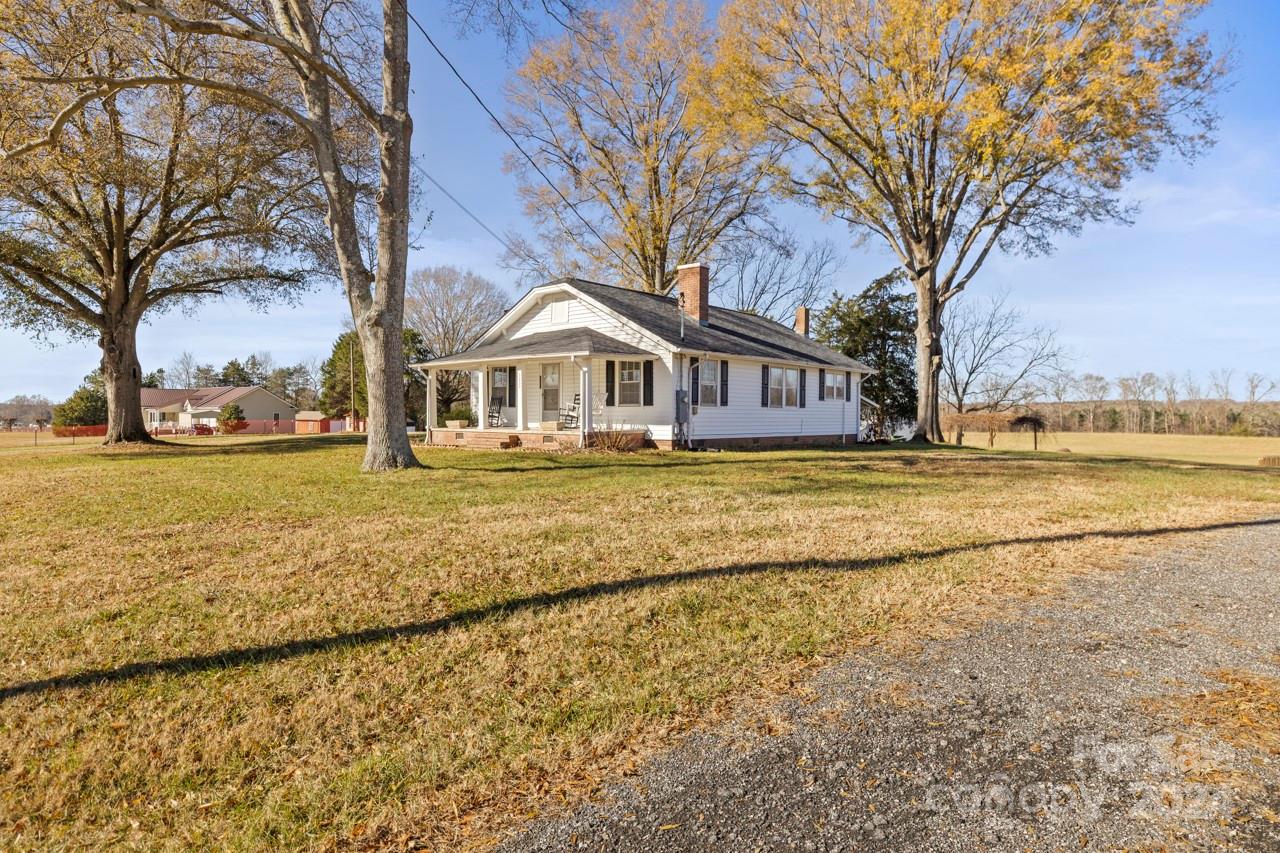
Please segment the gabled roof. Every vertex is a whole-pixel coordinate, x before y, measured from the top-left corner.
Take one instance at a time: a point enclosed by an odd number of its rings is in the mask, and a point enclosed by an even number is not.
[[[141,391],[141,405],[145,408],[165,408],[181,404],[194,393],[193,389],[175,389],[149,388],[143,387]]]
[[[222,386],[217,387],[197,389],[196,393],[189,398],[189,402],[192,409],[219,409],[223,406],[236,401],[257,390],[258,386]]]
[[[684,317],[681,338],[681,311],[676,298],[572,278],[552,283],[566,284],[681,350],[699,351],[765,360],[802,361],[871,373],[869,367],[770,319],[749,313],[715,306],[708,307],[708,325],[702,326],[688,316]]]
[[[424,364],[436,367],[505,358],[514,358],[544,356],[603,355],[652,355],[655,354],[586,327],[575,327],[566,329],[532,334],[516,338],[503,338],[493,343],[477,346],[456,355],[433,360]]]
[[[141,389],[141,403],[144,408],[168,408],[175,405],[188,404],[194,410],[219,409],[226,404],[234,402],[257,390],[262,390],[276,398],[281,399],[260,386],[215,386],[190,389],[161,389],[145,388]],[[286,406],[288,401],[281,400]]]

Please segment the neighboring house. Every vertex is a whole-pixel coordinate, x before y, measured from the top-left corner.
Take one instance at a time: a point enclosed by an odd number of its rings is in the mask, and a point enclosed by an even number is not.
[[[598,432],[639,432],[650,445],[665,448],[854,442],[861,422],[859,384],[872,369],[808,337],[809,309],[798,309],[795,329],[749,313],[710,306],[708,296],[709,267],[696,263],[678,268],[676,296],[665,296],[567,278],[533,288],[468,351],[413,366],[427,371],[432,412],[437,371],[471,371],[472,407],[479,422],[474,428],[444,429],[433,425],[427,440],[434,444],[485,446],[588,444]]]
[[[218,416],[223,406],[232,403],[239,405],[246,421],[292,422],[297,410],[284,400],[259,386],[221,386],[192,389],[165,389],[141,388],[144,421],[149,428],[190,428],[197,425],[216,426]]]

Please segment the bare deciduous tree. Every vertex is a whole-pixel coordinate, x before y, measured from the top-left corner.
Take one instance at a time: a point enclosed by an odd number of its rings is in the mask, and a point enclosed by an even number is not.
[[[464,271],[452,266],[440,266],[415,270],[408,283],[405,304],[405,325],[418,332],[432,357],[452,355],[470,347],[503,315],[507,306],[508,295],[493,282],[471,271]],[[466,376],[456,371],[442,371],[437,382],[437,400],[445,408],[467,397]]]
[[[1044,379],[1044,387],[1057,405],[1057,427],[1060,432],[1065,426],[1066,404],[1080,387],[1080,380],[1070,369],[1060,368],[1046,372]]]
[[[750,142],[723,123],[701,121],[690,115],[690,104],[698,94],[694,72],[708,61],[714,41],[702,7],[691,0],[631,0],[617,8],[582,16],[571,32],[536,45],[510,84],[508,126],[555,185],[550,188],[521,155],[509,155],[507,166],[517,177],[526,212],[537,227],[540,245],[514,239],[509,263],[543,278],[571,273],[610,280],[637,289],[666,294],[674,282],[677,265],[708,259],[715,246],[741,234],[742,225],[763,215],[763,190],[777,146]]]
[[[802,249],[790,234],[782,240],[735,241],[716,259],[711,286],[721,305],[750,312],[789,324],[799,306],[815,306],[817,300],[833,289],[830,283],[841,265],[833,245],[826,241],[818,241]]]
[[[1003,412],[1032,401],[1040,392],[1040,382],[1062,369],[1065,355],[1052,328],[1027,326],[1022,312],[1007,306],[1007,295],[998,295],[984,300],[958,304],[952,310],[948,320],[950,331],[942,351],[943,400],[955,414],[963,415],[975,412]],[[955,441],[962,444],[963,429],[957,425]]]
[[[1089,404],[1089,428],[1090,432],[1096,431],[1098,410],[1107,399],[1110,393],[1111,383],[1104,377],[1098,374],[1086,373],[1081,378],[1081,390]]]
[[[411,210],[410,150],[412,123],[409,113],[408,6],[401,0],[202,0],[117,0],[113,5],[91,0],[62,0],[63,5],[89,10],[103,19],[88,31],[104,43],[142,29],[153,28],[178,41],[200,45],[205,55],[218,58],[194,71],[159,63],[144,71],[104,72],[72,63],[26,76],[28,82],[44,85],[55,112],[45,131],[5,152],[11,155],[56,142],[68,119],[95,101],[126,91],[158,86],[200,88],[275,116],[303,138],[322,189],[332,264],[343,286],[364,353],[369,403],[364,470],[384,470],[418,466],[405,430],[403,328],[403,307]],[[523,20],[529,4],[507,0],[471,0],[454,7],[468,20]],[[370,245],[365,239],[370,218],[376,224]]]

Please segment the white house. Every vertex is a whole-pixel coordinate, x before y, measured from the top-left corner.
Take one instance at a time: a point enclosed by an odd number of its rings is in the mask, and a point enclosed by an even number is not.
[[[458,429],[432,424],[427,439],[432,444],[493,447],[589,444],[602,432],[632,432],[658,448],[853,442],[859,437],[861,381],[871,369],[808,337],[809,310],[798,309],[795,329],[752,314],[711,306],[708,299],[709,268],[701,263],[678,268],[676,296],[665,296],[567,278],[532,288],[469,350],[414,366],[427,372],[432,412],[438,371],[470,371],[476,426]]]
[[[239,405],[247,421],[293,421],[297,409],[284,400],[259,386],[220,386],[191,389],[141,389],[144,421],[149,429],[170,428],[186,429],[197,425],[216,426],[219,413],[222,407],[230,403]]]

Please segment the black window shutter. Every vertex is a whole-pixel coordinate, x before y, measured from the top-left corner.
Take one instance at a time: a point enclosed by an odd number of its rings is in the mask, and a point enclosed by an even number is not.
[[[507,376],[508,380],[507,393],[508,400],[507,407],[513,407],[517,405],[517,370],[514,365],[507,368]]]
[[[720,360],[720,406],[728,406],[728,382],[729,368],[727,360]]]
[[[605,380],[606,390],[606,406],[611,407],[615,405],[615,390],[616,362],[612,360],[606,360]]]
[[[770,369],[768,364],[762,364],[762,371],[761,406],[767,408],[769,404],[769,379]]]
[[[806,385],[807,369],[802,368],[799,372],[799,408],[806,408]]]
[[[852,385],[851,372],[846,371],[845,376],[845,388],[846,392],[845,397],[847,401],[852,399]]]
[[[643,363],[643,394],[642,401],[644,406],[653,406],[653,360],[645,360]]]
[[[825,369],[819,368],[818,371],[818,380],[817,385],[818,401],[821,402],[825,400]]]
[[[691,405],[696,406],[699,404],[699,396],[701,380],[698,358],[690,358],[691,393],[690,396]]]

